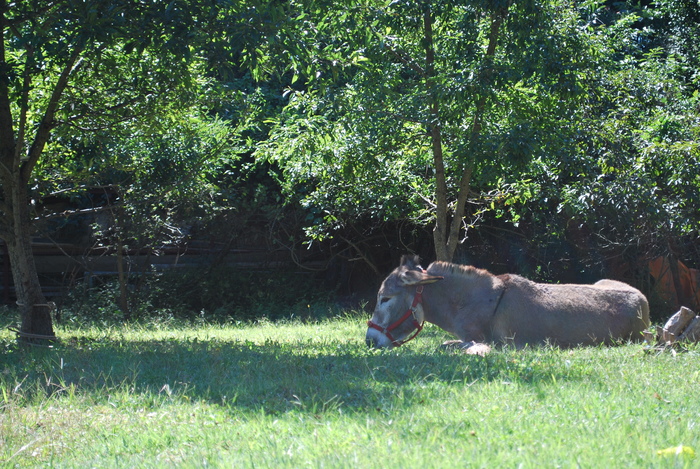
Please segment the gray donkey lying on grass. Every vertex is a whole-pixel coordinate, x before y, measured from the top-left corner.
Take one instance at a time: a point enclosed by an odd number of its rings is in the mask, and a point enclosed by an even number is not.
[[[366,339],[367,345],[379,348],[399,346],[415,337],[422,328],[424,321],[428,321],[457,336],[465,347],[476,342],[511,344],[519,348],[546,343],[562,347],[616,343],[627,340],[642,340],[642,331],[649,326],[649,306],[646,298],[641,292],[627,284],[612,280],[601,280],[592,285],[536,283],[519,276],[509,274],[497,276],[477,268],[444,262],[434,262],[425,269],[421,267],[417,256],[403,256],[401,263],[383,282],[377,296],[377,304],[367,330]]]

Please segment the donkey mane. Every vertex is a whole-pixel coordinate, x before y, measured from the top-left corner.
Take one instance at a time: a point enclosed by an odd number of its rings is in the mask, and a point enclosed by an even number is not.
[[[480,269],[467,265],[462,265],[441,261],[435,261],[427,268],[431,274],[449,274],[457,276],[469,278],[480,277],[489,277],[494,275],[486,270]]]

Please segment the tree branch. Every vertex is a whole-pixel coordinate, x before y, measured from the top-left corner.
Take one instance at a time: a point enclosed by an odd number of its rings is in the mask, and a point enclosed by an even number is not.
[[[49,138],[51,132],[55,126],[54,117],[63,93],[68,84],[70,76],[80,65],[82,61],[78,60],[83,50],[82,46],[76,45],[75,49],[67,61],[56,83],[45,112],[37,130],[36,135],[28,154],[28,159],[22,164],[20,176],[20,180],[22,184],[27,184],[34,168],[38,161]]]
[[[17,139],[15,145],[15,154],[14,161],[17,162],[21,161],[22,152],[25,145],[25,137],[27,117],[29,106],[29,92],[31,84],[31,73],[34,63],[34,48],[31,43],[27,43],[26,48],[26,58],[24,66],[22,87],[20,99],[19,122],[17,135]],[[20,37],[19,30],[15,34]]]
[[[21,24],[32,19],[40,17],[52,9],[60,3],[55,1],[54,2],[48,1],[43,7],[39,8],[33,9],[29,15],[25,16],[18,16],[11,20],[8,20],[8,24],[12,27],[16,27],[16,25]]]
[[[362,249],[350,240],[345,237],[341,235],[338,235],[339,237],[354,249],[362,260],[364,260],[367,265],[373,270],[375,274],[380,275],[380,272],[376,265],[365,255],[366,250]]]
[[[9,89],[11,66],[7,61],[5,46],[5,32],[9,25],[6,15],[8,8],[6,0],[0,0],[0,159],[9,176],[13,175],[10,169],[13,167],[14,147],[15,141]]]
[[[381,39],[386,41],[385,43],[389,52],[401,61],[405,65],[417,73],[422,77],[426,77],[426,70],[413,60],[411,58],[408,54],[393,47],[392,48],[390,42],[387,37],[382,35],[379,32],[375,31],[373,32]]]
[[[424,120],[422,120],[406,116],[395,112],[387,111],[387,109],[383,107],[378,107],[376,108],[371,107],[358,110],[364,114],[379,114],[391,117],[403,122],[409,122],[424,125],[430,124]]]
[[[116,124],[134,119],[133,115],[126,116],[120,119],[112,119],[109,124],[96,127],[87,127],[79,125],[76,123],[87,118],[105,114],[109,112],[118,110],[127,107],[145,99],[149,95],[144,95],[139,97],[117,104],[103,110],[94,109],[84,113],[72,116],[65,120],[55,122],[54,128],[63,125],[69,125],[81,131],[90,132],[104,130],[114,126]]]
[[[60,190],[50,193],[46,197],[51,197],[60,195],[66,193],[84,189],[100,190],[111,189],[117,189],[121,187],[116,184],[111,184],[96,186],[82,184],[78,186]]]
[[[52,219],[62,217],[60,218],[64,218],[75,215],[80,215],[97,213],[106,211],[111,210],[115,207],[120,207],[124,205],[123,203],[114,204],[108,205],[83,209],[70,210],[66,210],[62,212],[55,212],[33,218],[33,222]]]

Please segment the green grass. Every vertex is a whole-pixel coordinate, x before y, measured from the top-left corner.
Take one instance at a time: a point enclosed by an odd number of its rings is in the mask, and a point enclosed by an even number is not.
[[[641,344],[609,348],[498,350],[485,358],[440,350],[439,344],[450,337],[435,327],[429,327],[413,342],[392,351],[369,351],[364,344],[365,316],[358,315],[307,323],[293,321],[252,323],[225,326],[164,324],[57,328],[63,342],[53,348],[18,348],[9,332],[0,332],[0,467],[335,467],[486,467],[490,468],[543,467],[700,467],[700,459],[689,456],[690,449],[700,452],[700,350],[695,347],[681,353],[645,351]],[[685,445],[685,454],[658,455],[659,450]]]

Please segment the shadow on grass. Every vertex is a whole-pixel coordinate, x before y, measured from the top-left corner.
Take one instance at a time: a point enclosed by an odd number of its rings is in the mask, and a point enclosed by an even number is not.
[[[245,341],[206,340],[160,340],[148,341],[90,340],[71,336],[52,349],[25,349],[8,340],[0,343],[0,386],[22,396],[24,400],[68,393],[89,399],[95,403],[123,404],[131,400],[136,405],[159,405],[166,401],[204,401],[243,410],[262,411],[274,414],[295,409],[316,413],[342,408],[347,411],[387,410],[446,396],[454,390],[482,382],[499,381],[537,386],[554,382],[589,379],[594,372],[588,367],[567,365],[566,353],[555,349],[532,350],[527,352],[497,351],[485,357],[407,347],[390,351],[370,351],[360,342],[332,343],[321,339],[286,343],[271,341],[261,344]]]

